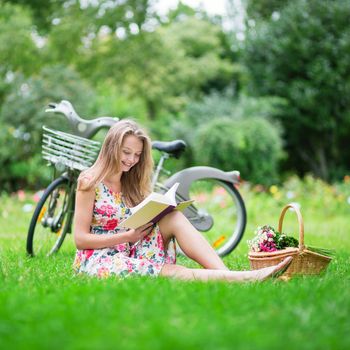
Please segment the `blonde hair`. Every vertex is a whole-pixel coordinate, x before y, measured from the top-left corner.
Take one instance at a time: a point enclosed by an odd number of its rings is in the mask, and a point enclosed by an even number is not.
[[[132,135],[138,138],[143,144],[143,149],[138,163],[133,166],[128,172],[123,172],[121,178],[121,185],[124,197],[128,205],[132,206],[136,205],[144,199],[151,191],[151,176],[153,168],[153,162],[151,152],[151,143],[150,139],[145,131],[139,127],[137,123],[131,120],[126,119],[118,122],[110,128],[106,136],[97,159],[93,165],[80,174],[78,184],[78,190],[90,190],[95,187],[109,175],[120,171],[120,167],[121,147],[126,137]]]

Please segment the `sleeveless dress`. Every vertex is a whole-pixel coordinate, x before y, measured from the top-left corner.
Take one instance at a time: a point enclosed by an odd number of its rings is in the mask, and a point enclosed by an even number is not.
[[[170,241],[167,249],[165,252],[162,235],[157,224],[150,233],[141,240],[134,244],[127,243],[119,244],[109,248],[77,250],[73,265],[73,268],[76,273],[82,273],[103,278],[113,275],[121,277],[125,277],[131,275],[146,275],[157,276],[164,264],[176,264],[176,248],[174,238]],[[95,190],[95,201],[93,211],[93,216],[90,231],[93,234],[117,234],[126,230],[124,228],[118,227],[118,223],[127,218],[131,213],[130,209],[124,203],[122,193],[116,193],[111,190],[104,184],[100,183]]]

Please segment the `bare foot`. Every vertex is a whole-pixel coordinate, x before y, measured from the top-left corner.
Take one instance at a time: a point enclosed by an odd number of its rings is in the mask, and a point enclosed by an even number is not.
[[[288,257],[287,257],[279,263],[279,264],[264,268],[257,270],[253,271],[251,271],[256,273],[252,280],[261,281],[263,281],[269,278],[276,278],[282,275],[287,269],[291,263],[293,259],[294,258],[290,256]]]

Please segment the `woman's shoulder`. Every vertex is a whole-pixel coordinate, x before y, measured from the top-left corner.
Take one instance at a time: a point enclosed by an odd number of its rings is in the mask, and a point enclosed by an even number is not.
[[[96,186],[94,180],[93,175],[86,171],[84,172],[83,172],[79,175],[77,183],[78,184],[77,189],[83,191],[93,192],[95,190]]]

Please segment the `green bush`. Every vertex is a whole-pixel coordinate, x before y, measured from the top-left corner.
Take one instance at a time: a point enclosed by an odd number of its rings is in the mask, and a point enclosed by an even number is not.
[[[310,172],[326,180],[341,179],[349,168],[350,154],[342,150],[349,148],[350,118],[350,60],[348,59],[350,50],[350,2],[345,0],[323,1],[296,0],[287,2],[287,6],[266,21],[250,28],[242,55],[245,64],[250,74],[250,89],[257,96],[267,96],[271,95],[283,97],[289,104],[278,117],[285,129],[286,150],[290,153],[286,167],[302,174]]]
[[[275,115],[280,113],[285,104],[283,99],[271,96],[262,98],[249,97],[242,94],[238,97],[227,91],[223,93],[213,93],[206,96],[200,101],[193,101],[188,105],[185,113],[172,122],[170,130],[173,134],[173,138],[183,138],[189,146],[184,155],[183,160],[184,166],[201,165],[205,164],[229,170],[236,169],[241,171],[242,177],[250,181],[268,184],[278,180],[278,164],[282,155],[282,143],[281,138],[282,130],[278,123],[273,121]],[[261,161],[260,157],[266,158],[265,162]]]
[[[195,158],[200,163],[220,168],[227,171],[234,170],[239,170],[243,179],[256,183],[269,184],[274,183],[278,178],[278,163],[282,155],[282,143],[278,131],[267,120],[260,118],[256,118],[233,120],[226,118],[216,119],[204,125],[199,129],[195,139]]]
[[[7,95],[1,107],[0,116],[0,122],[2,126],[0,130],[0,182],[6,191],[13,191],[23,187],[38,188],[45,186],[48,177],[46,164],[41,158],[41,142],[43,125],[65,131],[70,131],[68,122],[62,115],[45,114],[45,108],[49,102],[58,102],[63,99],[70,100],[76,108],[77,112],[83,116],[91,116],[90,109],[94,98],[94,92],[86,83],[82,81],[76,72],[63,66],[44,67],[39,75],[28,79],[18,73],[11,85],[11,89]]]

